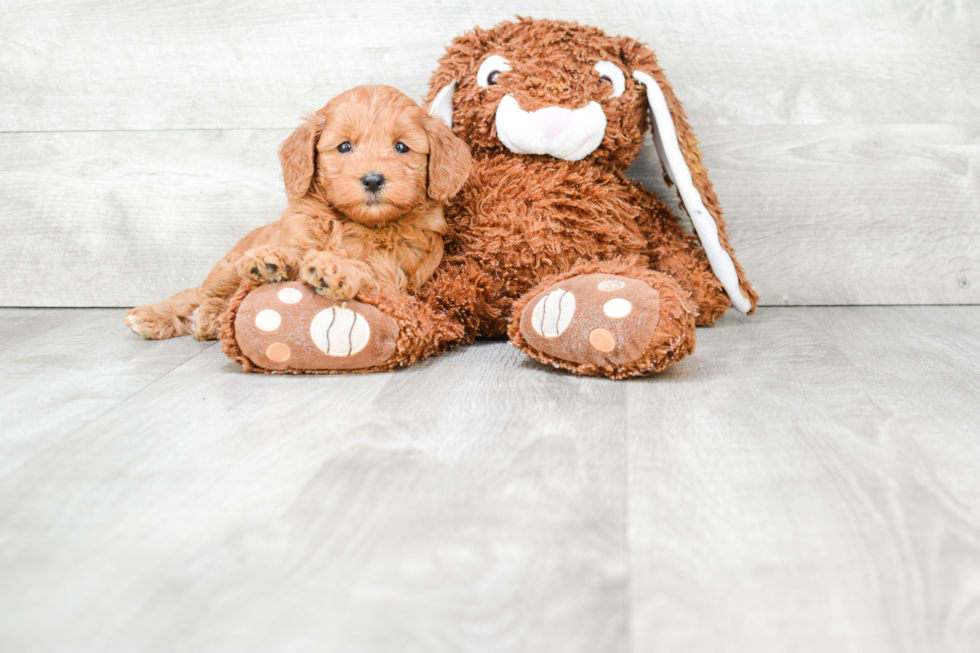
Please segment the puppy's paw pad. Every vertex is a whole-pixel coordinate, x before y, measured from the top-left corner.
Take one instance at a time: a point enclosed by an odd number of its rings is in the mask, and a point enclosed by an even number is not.
[[[609,274],[589,274],[570,278],[544,290],[530,301],[520,317],[520,333],[531,347],[549,356],[574,363],[606,366],[626,364],[640,357],[651,343],[659,323],[660,309],[660,293],[643,281]]]
[[[282,281],[291,277],[293,267],[284,251],[271,247],[261,247],[246,253],[239,262],[238,269],[240,277],[262,283],[272,283]]]
[[[367,368],[382,364],[394,354],[399,330],[397,322],[373,306],[356,301],[337,302],[317,294],[310,285],[298,281],[261,286],[249,293],[241,303],[235,316],[235,338],[240,349],[255,365],[270,370],[353,370]]]
[[[323,254],[314,260],[307,262],[303,271],[302,277],[320,296],[340,301],[351,299],[355,297],[359,289],[359,275],[330,254]]]

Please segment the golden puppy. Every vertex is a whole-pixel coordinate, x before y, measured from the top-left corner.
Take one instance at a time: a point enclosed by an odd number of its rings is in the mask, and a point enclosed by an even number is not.
[[[201,341],[219,337],[220,317],[243,279],[269,283],[299,277],[329,299],[349,300],[362,291],[401,293],[416,290],[429,278],[441,260],[446,227],[441,204],[457,193],[467,178],[471,163],[469,150],[441,119],[431,117],[416,102],[389,86],[359,86],[338,96],[304,122],[282,145],[280,156],[289,204],[280,220],[250,232],[215,266],[200,288],[185,290],[160,303],[128,310],[125,323],[142,338],[162,339],[191,333]]]

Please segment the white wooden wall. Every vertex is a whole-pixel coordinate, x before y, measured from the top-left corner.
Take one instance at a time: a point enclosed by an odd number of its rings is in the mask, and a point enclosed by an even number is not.
[[[978,303],[980,288],[980,5],[976,0],[779,0],[519,1],[411,4],[400,0],[239,2],[76,0],[0,3],[0,294],[0,306],[124,306],[150,302],[197,283],[245,231],[276,218],[285,203],[275,151],[303,115],[348,87],[364,83],[389,83],[418,99],[446,44],[461,31],[521,15],[575,20],[639,38],[653,46],[688,111],[729,221],[732,241],[764,304]],[[655,190],[664,189],[652,147],[634,167],[634,175]]]

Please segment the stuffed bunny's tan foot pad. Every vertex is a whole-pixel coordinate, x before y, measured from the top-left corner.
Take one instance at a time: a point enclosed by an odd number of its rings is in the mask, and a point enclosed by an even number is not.
[[[520,318],[520,331],[529,346],[549,356],[574,363],[604,366],[628,364],[643,355],[653,339],[660,317],[660,293],[643,281],[611,274],[585,274],[566,279],[542,291],[527,304]]]

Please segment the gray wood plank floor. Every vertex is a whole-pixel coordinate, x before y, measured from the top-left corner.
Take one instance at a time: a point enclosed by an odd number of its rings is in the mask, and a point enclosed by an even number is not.
[[[1,309],[0,329],[0,652],[123,651],[563,652],[720,651],[980,651],[980,306],[767,308],[751,318],[730,315],[700,333],[697,353],[660,376],[623,382],[574,377],[528,360],[503,342],[481,342],[393,374],[326,377],[275,377],[242,374],[214,343],[139,341],[121,325],[121,309]]]

